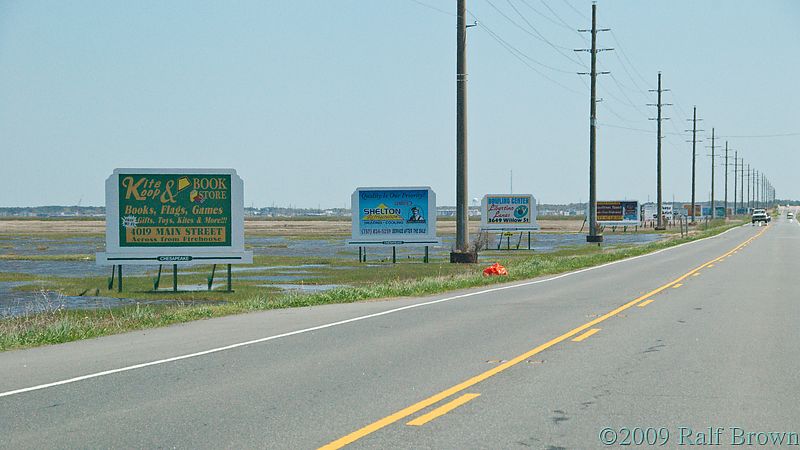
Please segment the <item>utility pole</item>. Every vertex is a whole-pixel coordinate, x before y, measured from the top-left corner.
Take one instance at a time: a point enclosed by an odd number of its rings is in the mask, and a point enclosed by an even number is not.
[[[656,230],[665,230],[666,228],[663,220],[662,201],[662,152],[661,148],[662,132],[661,120],[668,120],[668,118],[662,118],[661,106],[668,106],[671,104],[663,104],[661,98],[662,92],[669,91],[669,89],[662,89],[661,84],[661,72],[658,72],[658,88],[655,90],[648,90],[651,92],[657,92],[657,104],[648,104],[648,106],[657,106],[657,119],[650,118],[650,120],[657,120],[657,223]]]
[[[598,52],[603,51],[608,51],[613,49],[597,49],[597,31],[608,31],[611,29],[597,29],[596,20],[596,14],[597,6],[594,2],[592,5],[592,28],[589,30],[577,30],[580,32],[591,32],[591,49],[577,49],[574,51],[589,51],[591,55],[591,59],[590,86],[590,145],[589,190],[589,233],[586,238],[587,242],[594,243],[598,243],[603,241],[603,236],[598,233],[598,226],[596,216],[596,127],[596,77],[598,73],[596,67],[596,57]],[[611,72],[599,72],[603,75]],[[587,73],[578,73],[585,76]]]
[[[698,131],[704,131],[697,129],[697,121],[703,119],[697,119],[696,105],[693,109],[693,118],[686,120],[691,120],[693,125],[692,132],[692,173],[691,196],[691,223],[695,224],[695,190],[696,168],[696,148],[697,140],[696,135]]]
[[[742,157],[741,161],[741,165],[740,174],[741,178],[740,181],[740,200],[742,204],[743,210],[744,208],[746,212],[745,202],[744,199],[745,199],[744,194],[744,161]]]
[[[752,172],[750,166],[748,162],[747,169],[747,205],[748,213],[751,208],[751,176]]]
[[[737,180],[738,182],[738,150],[735,150],[734,161],[734,191],[733,189],[734,197],[734,201],[733,216],[737,215],[738,208],[737,199],[738,185]]]
[[[596,4],[592,3],[592,28],[589,30],[577,30],[580,32],[591,32],[591,49],[577,49],[574,51],[589,51],[591,55],[591,73],[578,73],[582,75],[590,75],[590,151],[589,184],[589,233],[586,238],[588,242],[592,243],[596,242],[598,243],[603,241],[603,236],[599,234],[596,216],[596,127],[596,77],[598,73],[596,69],[596,57],[598,52],[611,50],[613,49],[597,49],[596,35],[598,31],[608,31],[611,29],[597,29],[596,20]],[[600,72],[600,74],[607,74],[611,72]]]
[[[456,80],[457,99],[456,112],[457,129],[456,142],[457,146],[456,151],[456,251],[451,253],[450,258],[451,262],[476,262],[477,256],[469,252],[468,206],[467,157],[467,76],[466,43],[467,31],[466,18],[466,0],[457,0],[457,57]]]
[[[715,185],[715,130],[716,129],[712,128],[712,138],[711,151],[712,149],[711,158],[711,215],[712,219],[716,218],[715,199],[715,191],[714,193]]]
[[[754,172],[753,187],[753,195],[754,201],[753,199],[754,208],[758,208],[759,207],[758,200],[758,185],[759,173],[756,169]]]
[[[728,193],[728,140],[725,143],[725,168],[724,179],[725,183],[724,190],[724,213],[723,217],[727,220],[727,215]]]

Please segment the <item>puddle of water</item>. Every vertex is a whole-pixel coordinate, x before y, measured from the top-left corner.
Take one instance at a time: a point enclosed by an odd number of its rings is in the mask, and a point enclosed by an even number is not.
[[[5,318],[65,309],[81,310],[86,309],[104,309],[125,306],[159,304],[214,304],[223,302],[205,301],[188,302],[184,301],[180,302],[166,299],[150,300],[141,300],[122,298],[115,298],[99,296],[65,296],[53,291],[17,291],[13,288],[26,284],[18,282],[0,282],[0,318]]]
[[[260,271],[270,271],[274,270],[283,271],[291,271],[292,274],[303,273],[310,273],[302,269],[321,268],[328,267],[328,264],[303,264],[301,265],[266,266],[233,266],[231,270],[234,273]],[[224,275],[227,271],[226,266],[221,269],[218,267],[216,274],[222,273]],[[206,273],[211,271],[188,271],[185,273]],[[301,269],[299,270],[293,270],[295,269]]]
[[[246,240],[256,253],[274,256],[304,256],[341,258],[357,260],[358,248],[345,245],[346,239],[293,240],[275,237],[253,237]],[[10,236],[2,241],[5,247],[0,252],[23,254],[90,254],[103,247],[103,237],[78,237],[59,240]],[[19,273],[34,275],[64,277],[110,276],[111,268],[98,266],[92,261],[52,261],[0,260],[0,272]],[[541,253],[553,251],[561,248],[585,244],[585,233],[560,234],[552,233],[538,233],[533,235],[532,250]],[[233,266],[232,272],[278,271],[280,276],[287,276],[307,273],[307,269],[335,267],[324,264],[301,264],[297,265],[263,266]],[[605,244],[644,244],[658,240],[661,236],[655,233],[641,234],[605,234]],[[421,262],[424,250],[420,248],[397,247],[397,262]],[[392,248],[367,248],[367,262],[391,262]],[[439,259],[446,258],[454,244],[454,236],[443,237],[443,246],[429,249],[431,257]],[[126,276],[154,276],[157,266],[126,266],[124,270]],[[186,268],[179,273],[211,273],[206,269]],[[495,249],[498,236],[493,234],[489,248]],[[216,275],[224,277],[226,271],[223,265]],[[527,248],[526,235],[519,248]],[[171,275],[171,268],[167,265],[164,273]],[[512,237],[512,248],[516,246],[517,238]],[[281,247],[269,247],[280,243]]]
[[[189,292],[208,291],[208,287],[207,283],[199,283],[195,284],[178,284],[177,289],[180,292]],[[173,287],[171,282],[165,284],[163,280],[156,292],[173,292]],[[228,284],[216,283],[212,285],[212,290],[221,289],[225,289]]]
[[[344,287],[344,285],[331,284],[321,284],[317,285],[309,284],[260,284],[259,287],[273,287],[282,289],[288,291],[315,292],[322,292],[341,287]]]
[[[19,260],[0,260],[0,272],[15,273],[21,273],[35,275],[65,277],[107,276],[111,276],[111,267],[99,266],[93,261],[41,261]],[[152,270],[152,267],[144,266],[124,266],[124,275],[138,276],[146,274],[148,270]]]
[[[282,282],[287,282],[303,280],[311,279],[320,278],[319,276],[297,275],[256,275],[252,276],[237,277],[238,280],[254,280],[259,281]]]

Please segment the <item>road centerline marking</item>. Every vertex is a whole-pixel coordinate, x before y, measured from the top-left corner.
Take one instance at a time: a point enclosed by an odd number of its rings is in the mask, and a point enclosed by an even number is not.
[[[727,230],[719,234],[687,242],[648,253],[556,275],[542,279],[536,279],[467,293],[414,304],[365,315],[328,323],[316,326],[251,340],[191,353],[131,365],[97,372],[23,388],[0,392],[0,398],[64,385],[124,372],[130,371],[212,354],[292,336],[334,327],[407,310],[489,293],[549,282],[587,272],[652,256],[686,246],[717,238],[744,226],[739,226]]]
[[[649,299],[645,301],[638,304],[637,306],[641,308],[646,306],[655,301],[653,299]]]
[[[676,289],[680,287],[684,285],[682,283],[678,283],[674,285],[671,287],[674,289]]]
[[[421,426],[441,416],[466,403],[481,395],[477,393],[467,393],[425,414],[420,416],[413,420],[409,421],[406,425],[413,426]]]
[[[698,272],[703,268],[741,248],[762,235],[769,228],[765,228],[724,254],[693,269],[676,279],[653,290],[609,312],[540,345],[506,362],[407,407],[374,422],[320,447],[319,450],[328,450],[339,449],[381,429],[451,396],[467,389],[522,362],[539,353],[578,334],[659,293],[680,282]]]
[[[592,328],[579,336],[572,339],[573,342],[580,342],[584,340],[602,330],[599,328]]]

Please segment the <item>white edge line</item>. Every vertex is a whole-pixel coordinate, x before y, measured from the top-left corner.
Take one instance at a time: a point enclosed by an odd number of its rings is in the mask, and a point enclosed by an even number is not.
[[[739,227],[735,227],[719,234],[669,247],[653,252],[582,269],[539,280],[529,281],[477,291],[397,308],[384,311],[303,329],[215,348],[202,351],[114,369],[89,374],[58,381],[0,393],[0,398],[72,383],[94,378],[187,359],[229,350],[291,336],[324,329],[386,315],[406,310],[483,294],[548,282],[621,263],[655,255],[665,251],[721,236]]]

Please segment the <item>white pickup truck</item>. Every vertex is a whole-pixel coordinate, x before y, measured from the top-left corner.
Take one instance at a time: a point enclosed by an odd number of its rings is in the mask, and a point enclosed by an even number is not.
[[[763,209],[754,209],[751,219],[751,224],[754,225],[758,222],[759,223],[768,224],[771,220],[770,215]]]

